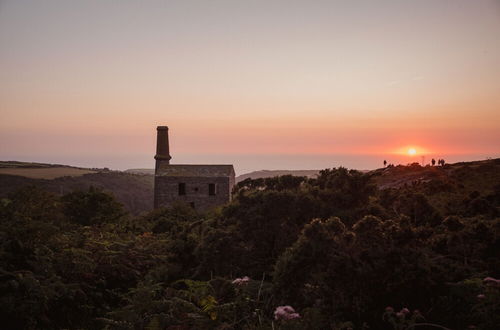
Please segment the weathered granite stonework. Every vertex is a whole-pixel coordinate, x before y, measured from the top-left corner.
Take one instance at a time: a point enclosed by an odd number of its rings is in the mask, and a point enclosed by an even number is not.
[[[170,206],[177,202],[184,202],[197,210],[204,211],[225,204],[231,200],[231,192],[235,182],[235,174],[233,165],[184,165],[170,164],[170,160],[168,140],[168,127],[160,125],[157,129],[158,133],[157,138],[157,148],[155,172],[154,203],[155,208]]]

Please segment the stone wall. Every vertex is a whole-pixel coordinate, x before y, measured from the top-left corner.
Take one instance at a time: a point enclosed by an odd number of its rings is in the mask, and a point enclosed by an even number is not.
[[[232,188],[234,184],[234,180],[229,177],[188,177],[166,176],[155,176],[155,199],[154,204],[155,208],[169,206],[171,206],[174,202],[181,201],[193,206],[196,210],[205,211],[211,208],[222,205],[230,201]],[[216,195],[209,195],[209,184],[216,184]],[[179,183],[185,183],[185,195],[179,195]]]

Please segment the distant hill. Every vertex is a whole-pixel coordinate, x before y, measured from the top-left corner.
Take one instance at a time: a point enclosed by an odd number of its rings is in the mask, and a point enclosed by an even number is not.
[[[137,174],[154,175],[155,170],[153,169],[128,169],[123,172],[135,174]]]
[[[31,162],[9,161],[0,161],[0,168],[47,168],[58,167],[75,168],[79,168],[73,166],[58,164],[53,164],[43,163]]]
[[[320,170],[259,170],[261,171],[256,171],[240,175],[235,178],[237,183],[246,179],[249,178],[255,179],[262,178],[272,177],[284,175],[305,176],[312,178],[318,174]],[[138,174],[143,174],[154,175],[154,169],[129,169],[124,172]]]
[[[256,171],[244,174],[236,177],[236,182],[242,181],[248,178],[255,179],[272,177],[286,175],[300,176],[304,176],[312,178],[319,174],[319,170],[259,170],[261,171]]]
[[[0,161],[0,174],[15,175],[36,179],[53,179],[66,176],[78,176],[91,173],[105,172],[109,172],[109,169],[105,168],[85,168],[66,165],[58,164],[53,164],[30,162],[8,161]]]
[[[488,204],[484,199],[490,199],[494,196],[500,196],[500,159],[492,159],[490,160],[454,163],[443,166],[427,166],[423,167],[416,165],[388,167],[370,172],[379,188],[384,189],[393,188],[397,189],[407,187],[414,192],[418,192],[426,196],[431,205],[444,214],[454,214],[457,209],[470,202]]]
[[[2,161],[0,164],[0,198],[24,186],[34,185],[46,190],[59,194],[64,194],[76,190],[85,190],[92,186],[100,188],[113,194],[117,200],[124,204],[125,208],[133,214],[138,214],[152,209],[153,193],[153,176],[121,172],[122,171],[111,171],[107,169],[88,169],[56,164],[27,163],[23,162]]]
[[[72,177],[92,173],[97,173],[96,171],[84,169],[75,168],[67,167],[58,167],[36,168],[27,168],[23,167],[21,168],[0,168],[0,174],[12,175],[16,175],[29,178],[36,179],[53,179],[66,176]]]
[[[131,169],[124,171],[112,171],[105,169],[72,167],[67,165],[15,162],[0,162],[0,198],[26,185],[35,185],[52,192],[61,194],[80,189],[86,189],[90,186],[98,187],[113,194],[131,213],[136,214],[152,209],[154,177],[154,169]],[[430,189],[426,183],[432,182],[437,192],[441,190],[456,187],[464,191],[472,192],[477,191],[494,191],[500,184],[500,159],[455,163],[442,166],[428,166],[422,167],[417,164],[406,166],[399,165],[365,172],[371,173],[376,184],[382,189],[402,187],[406,185],[422,185],[426,189]],[[312,178],[318,174],[320,170],[261,170],[241,175],[235,178],[237,183],[248,178],[256,179],[283,175],[306,176]],[[440,203],[438,194],[436,198],[436,205]],[[457,194],[457,198],[462,195]]]
[[[417,184],[426,183],[432,181],[438,181],[463,185],[472,189],[482,190],[486,187],[492,188],[496,184],[500,184],[500,159],[490,159],[486,160],[454,163],[443,166],[428,166],[423,167],[417,164],[409,165],[405,166],[401,165],[378,169],[370,172],[374,175],[375,181],[380,189],[391,188],[398,188],[410,184]]]
[[[97,187],[111,193],[133,214],[138,214],[152,209],[154,178],[154,169],[129,169],[125,171],[111,171],[105,168],[81,168],[66,165],[9,161],[0,161],[0,198],[24,186],[34,185],[57,194],[64,194],[76,190],[87,189],[91,186]],[[237,183],[249,177],[255,179],[289,174],[291,175],[313,177],[320,171],[317,170],[262,170],[241,175],[236,178]]]

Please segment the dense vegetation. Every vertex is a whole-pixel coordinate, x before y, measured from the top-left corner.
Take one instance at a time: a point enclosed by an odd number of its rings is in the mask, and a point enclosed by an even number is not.
[[[138,215],[151,210],[153,206],[154,169],[132,169],[124,171],[111,171],[106,168],[102,169],[98,168],[78,168],[65,165],[38,163],[31,163],[11,161],[0,161],[0,199],[22,187],[31,185],[53,193],[61,195],[77,190],[86,190],[94,186],[113,195],[124,206],[125,210],[134,215]],[[269,177],[287,174],[313,176],[319,172],[314,170],[296,171],[291,170],[287,171],[260,171],[249,173],[236,177],[236,183],[250,177],[254,178]],[[34,173],[33,170],[54,170],[49,173],[38,172],[36,175],[26,176]],[[68,170],[82,171],[76,175],[68,175]]]
[[[493,160],[482,164],[435,168],[437,174],[432,178],[381,190],[375,184],[389,174],[420,171],[417,165],[387,169],[366,174],[342,168],[322,170],[316,179],[289,176],[243,181],[236,186],[232,203],[207,214],[200,214],[184,205],[156,210],[142,216],[131,216],[108,193],[92,188],[59,196],[33,187],[16,191],[0,201],[0,324],[3,329],[366,329],[432,329],[439,326],[451,329],[464,329],[471,326],[481,329],[497,329],[500,322],[500,198],[499,161]]]
[[[125,209],[132,214],[137,215],[151,210],[153,197],[153,185],[154,177],[151,175],[142,175],[115,171],[97,170],[97,173],[91,173],[78,176],[64,176],[53,179],[41,179],[29,178],[18,175],[12,175],[0,174],[0,198],[4,197],[24,186],[31,185],[56,194],[65,194],[77,190],[86,190],[92,187],[97,187],[107,192],[112,193],[117,200],[124,205]]]

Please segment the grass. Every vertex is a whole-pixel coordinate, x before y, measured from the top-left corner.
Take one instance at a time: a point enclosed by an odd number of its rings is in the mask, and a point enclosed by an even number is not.
[[[69,176],[73,177],[91,173],[96,173],[96,171],[85,169],[76,168],[68,167],[51,167],[29,168],[21,167],[17,168],[12,167],[8,168],[0,168],[0,174],[12,175],[21,176],[34,179],[53,179],[61,177]]]

